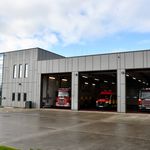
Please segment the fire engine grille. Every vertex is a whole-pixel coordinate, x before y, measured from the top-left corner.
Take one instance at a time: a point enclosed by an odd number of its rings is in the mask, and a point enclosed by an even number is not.
[[[148,108],[150,108],[150,99],[146,99],[148,100],[143,100],[142,102],[142,106],[143,105]]]
[[[59,102],[59,105],[64,105],[64,100],[61,99]]]

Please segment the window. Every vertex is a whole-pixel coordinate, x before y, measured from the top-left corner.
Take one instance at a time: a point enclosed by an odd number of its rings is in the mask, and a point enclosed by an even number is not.
[[[12,101],[15,101],[15,93],[12,93]]]
[[[17,76],[17,66],[15,64],[13,67],[13,78],[16,78]]]
[[[19,64],[19,72],[18,77],[21,78],[22,78],[22,64]]]
[[[21,99],[21,93],[18,93],[18,101],[22,100]]]
[[[24,77],[27,78],[28,76],[28,64],[25,64],[25,66]]]
[[[24,101],[28,100],[27,99],[27,93],[24,93],[23,98]]]

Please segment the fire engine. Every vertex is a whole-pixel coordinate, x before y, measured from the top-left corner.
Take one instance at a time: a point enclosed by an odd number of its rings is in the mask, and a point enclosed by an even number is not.
[[[140,90],[139,93],[138,105],[140,110],[150,110],[150,88],[144,88]]]
[[[70,88],[59,88],[58,90],[58,94],[56,98],[56,107],[67,107],[65,108],[70,107],[71,107],[71,92]]]
[[[100,98],[96,100],[96,107],[99,108],[116,108],[117,106],[117,99],[115,94],[110,90],[106,91],[101,91],[100,94]]]

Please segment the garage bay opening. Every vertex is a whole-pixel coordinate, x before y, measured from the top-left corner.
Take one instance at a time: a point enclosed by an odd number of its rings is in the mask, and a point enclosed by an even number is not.
[[[60,74],[43,74],[41,78],[41,83],[42,81],[41,88],[41,108],[71,108],[71,73],[62,73]]]
[[[149,112],[150,110],[150,78],[150,69],[137,69],[133,70],[126,70],[126,108],[127,112]]]
[[[79,75],[79,109],[84,110],[96,110],[113,111],[117,111],[117,76],[116,71],[100,71],[102,72],[96,71],[98,72],[80,72]]]

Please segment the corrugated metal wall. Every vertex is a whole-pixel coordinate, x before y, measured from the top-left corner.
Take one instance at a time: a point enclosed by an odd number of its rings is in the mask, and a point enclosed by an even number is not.
[[[137,52],[128,52],[124,53],[108,54],[99,55],[87,56],[75,57],[62,59],[48,60],[38,61],[38,68],[39,72],[44,73],[54,73],[63,72],[82,71],[91,71],[110,70],[117,70],[118,66],[120,66],[120,68],[129,69],[146,68],[150,68],[150,51],[141,51]]]

